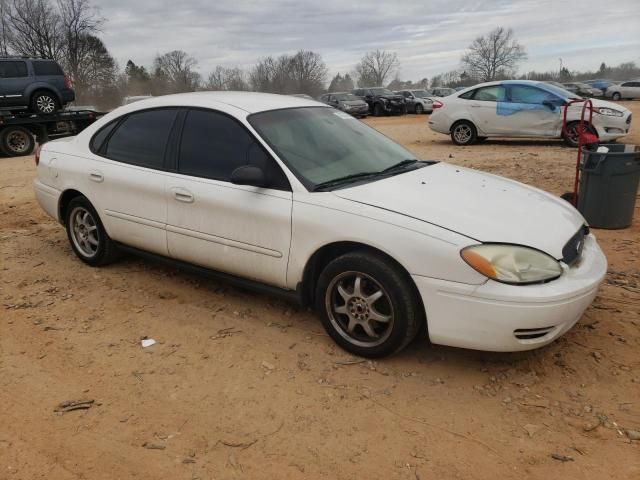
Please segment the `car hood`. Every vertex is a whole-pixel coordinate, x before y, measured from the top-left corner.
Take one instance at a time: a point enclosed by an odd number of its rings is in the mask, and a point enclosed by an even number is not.
[[[592,104],[594,108],[609,108],[625,113],[629,112],[629,110],[623,106],[618,103],[608,101],[594,98],[590,98]],[[577,103],[570,106],[569,109],[570,112],[579,111],[583,108],[583,103]],[[587,116],[588,118],[588,111]]]
[[[444,163],[439,163],[382,180],[332,192],[340,198],[380,208],[436,225],[482,242],[494,242],[518,244],[533,247],[545,252],[557,259],[563,258],[562,248],[584,223],[583,217],[568,203],[545,192],[508,179]]]

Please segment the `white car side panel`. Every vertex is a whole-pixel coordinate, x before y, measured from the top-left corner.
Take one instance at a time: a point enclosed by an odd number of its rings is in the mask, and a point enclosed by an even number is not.
[[[305,266],[310,257],[318,250],[328,244],[347,241],[361,243],[377,249],[391,256],[410,273],[436,278],[445,278],[452,281],[478,285],[487,279],[469,267],[459,256],[460,249],[476,242],[463,236],[426,223],[377,208],[343,200],[330,193],[321,194],[315,193],[301,194],[295,192],[293,207],[292,240],[287,282],[287,287],[293,290],[302,279]]]
[[[167,186],[168,218],[167,233],[169,253],[172,257],[206,267],[281,287],[285,286],[287,265],[291,235],[291,215],[292,193],[288,192],[236,185],[230,183],[167,173]]]

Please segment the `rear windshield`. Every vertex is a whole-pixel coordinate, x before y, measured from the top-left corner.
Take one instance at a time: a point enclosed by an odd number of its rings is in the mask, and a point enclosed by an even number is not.
[[[55,75],[60,76],[64,75],[61,67],[54,61],[34,61],[33,64],[34,72],[36,76],[40,76]]]

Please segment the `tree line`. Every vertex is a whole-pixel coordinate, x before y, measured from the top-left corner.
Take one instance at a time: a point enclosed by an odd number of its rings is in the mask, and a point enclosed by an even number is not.
[[[378,49],[365,53],[351,72],[338,73],[329,80],[327,65],[319,53],[303,49],[291,54],[262,57],[251,68],[217,66],[205,78],[199,73],[197,60],[180,49],[157,55],[150,66],[139,65],[129,59],[122,70],[99,37],[105,20],[89,0],[0,0],[0,54],[56,59],[61,64],[74,83],[78,104],[92,104],[102,108],[111,108],[121,103],[123,96],[142,95],[158,95],[203,90],[257,91],[286,94],[307,94],[315,97],[326,91],[351,91],[354,87],[385,86],[393,90],[429,88],[439,86],[459,87],[486,81],[511,78],[566,81],[593,78],[627,79],[640,76],[640,69],[631,61],[612,68],[603,63],[596,72],[572,72],[566,68],[559,71],[518,73],[519,66],[527,57],[525,47],[518,42],[512,30],[499,27],[473,40],[461,58],[458,69],[415,81],[400,79],[400,63],[397,53]]]

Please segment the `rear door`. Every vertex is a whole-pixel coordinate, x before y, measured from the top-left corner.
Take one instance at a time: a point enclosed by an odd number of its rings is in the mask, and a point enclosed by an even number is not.
[[[286,273],[291,235],[292,192],[289,183],[281,169],[248,129],[237,120],[221,112],[202,109],[190,109],[186,116],[180,142],[176,171],[167,177],[168,220],[167,225],[168,248],[172,257],[209,268],[281,287],[286,286]],[[268,176],[269,188],[232,184],[230,178],[234,169],[245,165],[259,166]]]
[[[466,112],[469,116],[480,132],[489,135],[504,135],[509,134],[512,130],[509,120],[504,116],[498,114],[498,104],[506,102],[506,90],[504,86],[500,85],[493,85],[479,88],[473,91],[469,92],[458,98],[467,100],[467,104]]]
[[[115,240],[131,246],[162,255],[168,255],[166,237],[167,205],[165,189],[166,174],[165,159],[172,153],[169,147],[179,110],[175,108],[160,108],[134,112],[100,130],[92,139],[92,148],[94,154],[86,164],[85,174],[91,185],[91,193],[109,235]]]
[[[37,81],[45,83],[54,87],[57,91],[61,91],[64,87],[64,73],[62,69],[58,64],[58,63],[52,60],[34,60],[32,63],[35,77]]]
[[[0,62],[0,99],[4,105],[11,106],[22,106],[28,104],[28,100],[24,95],[25,90],[32,80],[29,75],[27,62],[19,60],[6,60]]]

